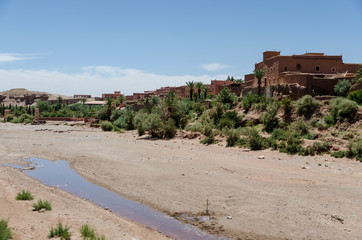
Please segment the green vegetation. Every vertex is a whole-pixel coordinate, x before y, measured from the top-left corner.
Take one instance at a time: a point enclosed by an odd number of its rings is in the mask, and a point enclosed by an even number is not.
[[[21,192],[17,193],[16,200],[32,200],[34,199],[30,191],[28,191],[22,190]]]
[[[334,89],[335,93],[339,96],[346,97],[352,86],[352,84],[346,79],[342,79],[344,80],[339,80],[337,84],[334,87]]]
[[[256,79],[257,77],[258,83],[258,94],[260,97],[261,93],[261,85],[262,81],[261,81],[264,75],[265,75],[265,71],[262,69],[258,69],[260,70],[254,70],[254,75]]]
[[[306,95],[304,96],[296,102],[297,107],[297,111],[299,115],[303,115],[307,116],[313,114],[319,105],[319,102],[309,95]]]
[[[68,226],[64,226],[60,223],[58,223],[56,227],[51,227],[48,237],[49,238],[53,238],[58,237],[62,240],[70,240],[71,238],[71,233],[69,231],[70,227]]]
[[[331,102],[331,115],[333,118],[334,122],[347,120],[348,121],[353,121],[356,115],[358,108],[358,106],[356,102],[343,98],[339,98],[333,99]]]
[[[113,126],[111,122],[105,121],[106,122],[102,122],[101,125],[101,129],[104,131],[111,131],[113,130]]]
[[[83,240],[105,240],[105,236],[104,235],[100,235],[96,233],[95,229],[91,227],[87,224],[83,225],[82,225],[80,229],[80,232],[82,235]]]
[[[12,234],[11,230],[8,226],[8,222],[9,221],[1,219],[3,220],[0,220],[0,240],[5,240],[12,239]]]
[[[355,91],[349,93],[347,97],[347,99],[354,101],[361,105],[362,103],[362,89]]]
[[[33,211],[38,211],[42,209],[46,209],[44,210],[49,211],[52,209],[51,203],[48,201],[44,201],[40,199],[39,201],[38,199],[38,202],[33,204]]]

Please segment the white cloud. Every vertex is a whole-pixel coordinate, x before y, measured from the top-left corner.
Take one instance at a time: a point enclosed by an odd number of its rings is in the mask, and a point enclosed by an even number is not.
[[[210,64],[204,64],[203,63],[202,68],[208,71],[216,71],[224,69],[229,67],[230,66],[218,63],[212,63]]]
[[[34,59],[37,54],[28,54],[10,53],[0,53],[0,63],[12,62],[19,61],[23,60]]]
[[[137,92],[142,92],[146,90],[154,90],[161,87],[168,86],[179,86],[184,85],[188,81],[200,81],[209,84],[211,79],[224,79],[228,76],[222,75],[202,75],[198,76],[190,75],[170,76],[144,72],[136,69],[126,69],[109,66],[89,66],[81,68],[78,73],[67,73],[55,70],[40,70],[12,69],[10,70],[0,69],[0,78],[2,83],[0,87],[0,91],[16,88],[24,88],[36,91],[43,91],[71,96],[74,94],[90,94],[93,96],[101,96],[102,93],[110,93],[114,91],[119,90],[123,93],[128,95]]]

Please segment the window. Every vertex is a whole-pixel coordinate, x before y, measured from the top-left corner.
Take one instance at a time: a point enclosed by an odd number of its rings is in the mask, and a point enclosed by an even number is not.
[[[317,70],[315,71],[317,71],[321,70],[320,69],[319,65],[318,67],[317,65],[315,69]]]
[[[285,66],[284,70],[287,71],[287,67]]]
[[[297,70],[301,70],[301,64],[297,64],[296,68],[297,66]]]
[[[331,70],[333,72],[335,72],[335,68],[333,66]]]

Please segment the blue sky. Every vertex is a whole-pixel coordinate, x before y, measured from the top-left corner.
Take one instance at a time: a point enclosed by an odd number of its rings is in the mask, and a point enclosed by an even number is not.
[[[222,79],[229,75],[240,77],[253,71],[254,63],[262,61],[262,52],[268,50],[277,50],[286,55],[310,52],[324,52],[329,55],[343,55],[345,62],[362,63],[362,0],[330,1],[281,1],[203,0],[97,0],[0,0],[0,91],[18,87],[22,87],[32,90],[46,91],[68,95],[89,93],[96,96],[116,90],[129,94],[157,88],[161,86],[179,86],[190,80],[208,82],[212,79]]]

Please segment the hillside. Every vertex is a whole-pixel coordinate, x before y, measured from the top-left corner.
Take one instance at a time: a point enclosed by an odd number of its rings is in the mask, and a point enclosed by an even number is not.
[[[65,99],[70,98],[68,97],[63,95],[44,92],[35,91],[31,91],[23,88],[14,88],[16,89],[12,89],[0,92],[0,103],[6,105],[10,105],[8,104],[22,106],[29,105],[33,105],[38,99],[45,100],[56,100],[59,96]]]

